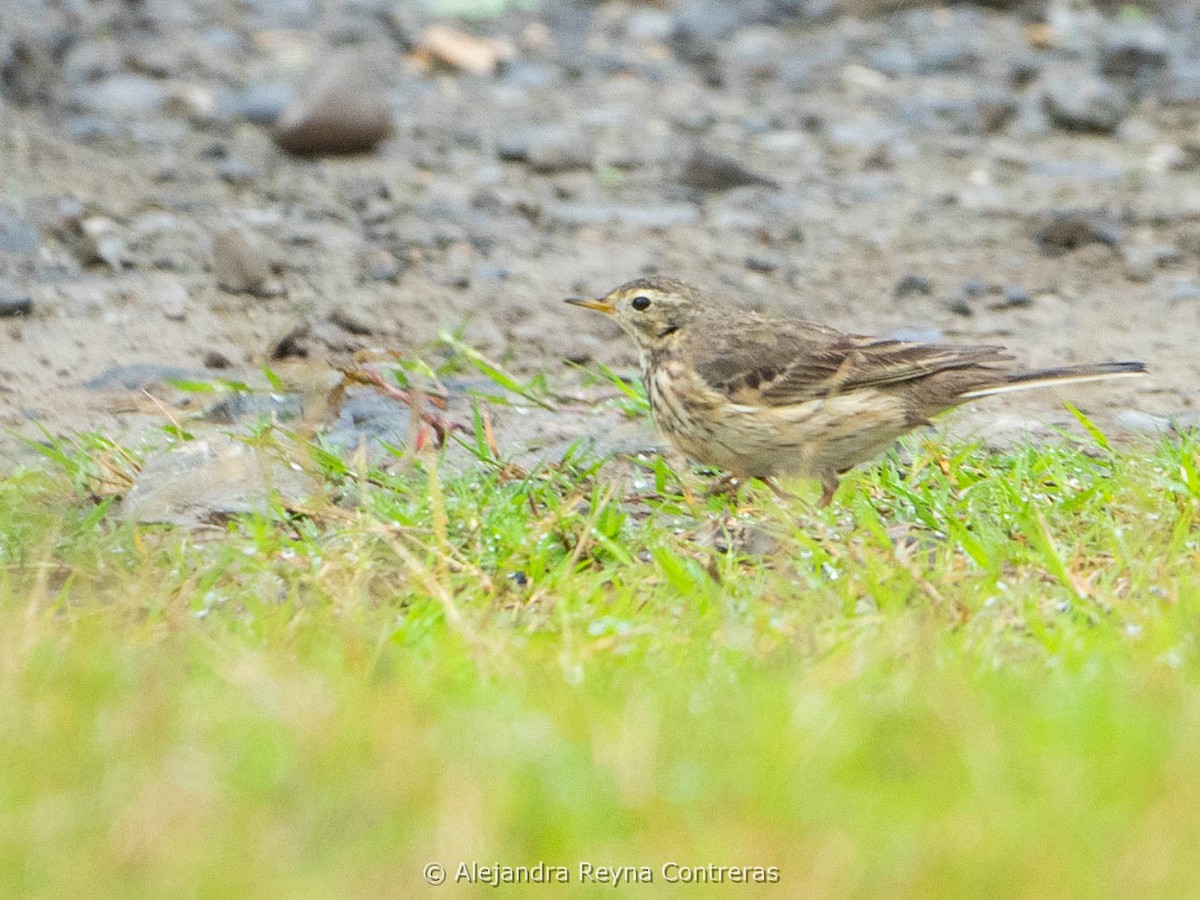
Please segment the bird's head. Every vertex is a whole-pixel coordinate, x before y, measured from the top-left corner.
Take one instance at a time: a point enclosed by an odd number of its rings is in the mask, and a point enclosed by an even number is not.
[[[640,347],[650,349],[664,346],[674,340],[693,322],[704,316],[713,304],[696,288],[676,279],[664,277],[647,277],[628,282],[599,299],[568,298],[566,302],[605,313],[614,317],[623,329],[631,334]]]

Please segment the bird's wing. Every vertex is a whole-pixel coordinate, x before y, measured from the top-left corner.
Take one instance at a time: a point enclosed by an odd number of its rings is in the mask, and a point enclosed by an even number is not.
[[[737,402],[777,407],[842,394],[857,389],[886,386],[922,379],[940,372],[980,367],[982,376],[991,367],[1011,359],[1000,346],[952,346],[888,340],[844,333],[799,320],[771,321],[757,319],[720,330],[695,355],[693,363],[697,372],[709,386]]]

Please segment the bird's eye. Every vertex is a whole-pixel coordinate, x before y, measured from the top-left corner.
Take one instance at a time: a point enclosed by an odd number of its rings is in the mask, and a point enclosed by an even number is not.
[[[634,310],[643,311],[647,309],[651,304],[650,299],[645,296],[637,296],[631,301],[631,305]]]

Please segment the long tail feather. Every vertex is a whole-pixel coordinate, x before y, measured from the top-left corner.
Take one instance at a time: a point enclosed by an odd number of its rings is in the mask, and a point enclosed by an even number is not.
[[[960,398],[969,399],[1009,392],[1027,390],[1056,385],[1139,376],[1147,373],[1146,366],[1142,362],[1126,361],[1034,370],[1008,374],[998,383],[964,392]]]

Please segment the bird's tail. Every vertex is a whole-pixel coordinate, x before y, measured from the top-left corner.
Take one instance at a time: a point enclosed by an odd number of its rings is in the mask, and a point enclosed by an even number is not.
[[[1048,386],[1138,376],[1145,374],[1147,370],[1143,362],[1127,361],[1042,369],[1003,374],[996,383],[973,389],[960,395],[963,400],[1016,391],[1034,389]]]

